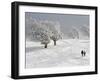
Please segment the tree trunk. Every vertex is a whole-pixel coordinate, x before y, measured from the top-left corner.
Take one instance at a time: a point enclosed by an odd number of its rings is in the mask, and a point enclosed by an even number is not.
[[[47,44],[46,43],[44,48],[47,48]]]
[[[54,40],[54,46],[56,46],[56,40]]]

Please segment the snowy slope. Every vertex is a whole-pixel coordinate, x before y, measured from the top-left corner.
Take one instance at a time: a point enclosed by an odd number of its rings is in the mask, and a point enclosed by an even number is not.
[[[39,43],[41,42],[38,42],[26,41],[26,68],[35,68],[50,67],[56,67],[58,66],[62,67],[67,66],[75,66],[79,65],[77,66],[81,65],[79,66],[85,65],[89,65],[89,40],[82,40],[74,39],[71,39],[67,40],[61,40],[57,41],[57,46],[53,46],[53,42],[51,42],[48,46],[48,48],[44,48],[44,46]],[[80,52],[82,51],[80,50],[86,50],[86,52],[87,52],[85,57],[82,57]]]

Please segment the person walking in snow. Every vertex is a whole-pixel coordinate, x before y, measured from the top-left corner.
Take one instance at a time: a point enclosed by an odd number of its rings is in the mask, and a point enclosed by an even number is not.
[[[84,53],[83,49],[81,52],[82,58],[84,54]]]
[[[86,56],[86,52],[84,51],[83,55],[84,53],[84,56]]]
[[[81,53],[82,57],[85,56],[86,56],[86,52],[82,50]]]

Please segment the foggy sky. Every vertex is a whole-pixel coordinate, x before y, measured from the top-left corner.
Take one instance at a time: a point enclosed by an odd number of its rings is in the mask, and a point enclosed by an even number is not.
[[[57,21],[60,22],[61,26],[61,29],[65,29],[72,26],[76,26],[77,27],[85,25],[89,26],[89,15],[80,15],[66,14],[55,14],[51,13],[53,14],[49,13],[36,13],[30,12],[26,12],[26,17],[31,17],[33,19],[40,20],[44,21],[43,20],[53,21]]]
[[[38,13],[34,12],[36,13],[32,12],[25,12],[25,17],[26,21],[25,25],[26,23],[26,29],[29,28],[29,23],[33,22],[33,20],[42,21],[49,20],[47,21],[52,21],[56,22],[56,21],[60,23],[61,27],[61,30],[64,34],[68,34],[66,33],[73,27],[71,26],[76,26],[74,27],[79,28],[80,26],[84,26],[84,25],[88,27],[89,27],[89,15],[84,15],[76,14],[78,15],[70,14],[62,14],[48,13]],[[27,21],[28,19],[32,21]]]

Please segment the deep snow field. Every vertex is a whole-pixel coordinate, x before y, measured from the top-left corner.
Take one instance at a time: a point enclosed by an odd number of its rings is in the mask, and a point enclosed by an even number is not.
[[[26,68],[39,68],[54,67],[64,67],[79,66],[84,66],[89,65],[90,58],[88,57],[90,56],[89,49],[90,43],[89,45],[89,40],[85,40],[73,39],[62,39],[64,40],[59,40],[57,41],[57,45],[55,46],[54,47],[53,42],[52,40],[50,44],[48,44],[48,48],[44,48],[44,45],[39,42],[27,41],[26,42],[26,59],[25,57],[26,61]],[[81,52],[81,50],[85,50],[86,52],[86,56],[84,57],[82,57]]]

